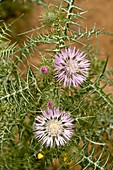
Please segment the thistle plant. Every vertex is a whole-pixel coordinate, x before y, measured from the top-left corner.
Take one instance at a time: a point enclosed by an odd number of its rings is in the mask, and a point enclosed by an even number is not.
[[[16,43],[11,43],[9,38],[11,30],[9,25],[4,24],[1,28],[0,37],[0,122],[0,170],[37,170],[47,169],[51,164],[54,159],[58,159],[59,163],[58,169],[65,170],[77,168],[83,170],[90,169],[97,170],[99,169],[104,170],[113,170],[113,96],[105,91],[105,87],[113,86],[113,70],[108,70],[106,69],[108,58],[104,61],[100,61],[98,58],[97,47],[89,42],[92,35],[96,37],[100,34],[112,34],[104,32],[103,30],[97,30],[95,24],[93,29],[87,30],[84,25],[81,24],[84,19],[84,13],[87,12],[76,5],[76,1],[72,0],[62,0],[54,4],[48,5],[43,2],[43,13],[41,16],[41,27],[37,27],[34,33],[25,40],[21,46],[15,42]],[[34,51],[37,51],[37,57],[40,63],[33,64],[28,62],[29,58],[33,56]],[[28,69],[24,77],[21,72],[20,65]]]

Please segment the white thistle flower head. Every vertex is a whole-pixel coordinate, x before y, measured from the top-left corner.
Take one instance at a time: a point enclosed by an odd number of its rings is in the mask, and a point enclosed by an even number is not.
[[[60,50],[62,51],[56,55],[55,58],[54,64],[55,70],[55,78],[56,78],[58,82],[63,82],[64,87],[67,86],[73,86],[75,87],[79,85],[86,80],[87,76],[88,76],[88,72],[90,64],[89,60],[87,59],[86,54],[85,54],[78,49],[77,51],[75,47],[73,48],[70,47],[64,50]]]
[[[73,123],[71,122],[75,121],[72,119],[70,114],[65,112],[66,111],[60,111],[59,108],[55,108],[55,106],[53,109],[49,108],[47,108],[47,110],[42,112],[42,115],[38,116],[36,116],[35,121],[33,127],[34,132],[35,136],[38,140],[42,142],[42,146],[43,145],[45,144],[48,147],[53,147],[57,146],[64,145],[70,140],[73,134]]]

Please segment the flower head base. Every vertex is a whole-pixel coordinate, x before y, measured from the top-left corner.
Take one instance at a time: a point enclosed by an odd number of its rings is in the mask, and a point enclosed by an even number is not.
[[[34,133],[37,139],[39,139],[39,141],[42,141],[42,145],[46,144],[47,147],[53,147],[57,146],[64,145],[69,141],[73,134],[73,124],[72,122],[74,121],[69,114],[64,111],[60,112],[58,108],[55,108],[51,109],[49,108],[45,111],[43,111],[41,116],[37,116],[35,119],[34,126],[33,125],[34,131]]]
[[[77,86],[86,80],[86,78],[88,75],[89,66],[90,66],[89,60],[87,60],[86,56],[83,52],[79,52],[81,51],[74,49],[76,48],[72,48],[68,47],[70,48],[61,51],[61,52],[56,55],[54,64],[55,70],[55,78],[56,78],[58,82],[64,82],[64,87],[67,86],[69,86],[70,87],[71,85],[75,87]]]

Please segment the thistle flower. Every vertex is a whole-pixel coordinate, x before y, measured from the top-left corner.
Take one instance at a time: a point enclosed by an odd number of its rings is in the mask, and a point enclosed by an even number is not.
[[[86,78],[88,75],[89,65],[90,67],[89,59],[88,61],[85,53],[79,51],[74,48],[69,47],[68,49],[63,50],[55,56],[54,66],[55,68],[55,78],[56,78],[58,82],[63,82],[64,87],[67,86],[71,87],[69,86],[73,85],[75,87],[79,85],[86,80]]]
[[[47,73],[47,69],[48,68],[45,67],[41,68],[42,73]]]
[[[42,21],[43,20],[45,24],[50,25],[54,23],[57,18],[58,15],[57,12],[49,7],[45,9],[44,9],[42,17]]]
[[[50,101],[48,104],[48,106],[52,107],[53,106],[53,102]]]
[[[59,108],[55,108],[51,109],[52,108],[47,108],[47,110],[42,112],[42,115],[36,117],[35,120],[34,125],[33,127],[35,136],[38,140],[42,142],[42,145],[46,144],[47,147],[53,147],[57,146],[64,145],[69,141],[73,134],[73,120],[69,114],[64,111],[59,111]]]

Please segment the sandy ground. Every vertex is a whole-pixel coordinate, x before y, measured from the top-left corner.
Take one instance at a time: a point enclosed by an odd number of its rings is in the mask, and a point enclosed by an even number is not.
[[[105,32],[109,32],[113,33],[113,0],[81,0],[77,0],[76,4],[83,8],[84,8],[89,11],[85,14],[86,18],[86,24],[88,28],[89,29],[93,28],[95,22],[96,24],[97,29],[104,29]],[[102,56],[106,57],[107,54],[109,57],[108,67],[113,68],[113,36],[105,35],[99,35],[98,37],[99,45],[99,49],[101,53]]]

